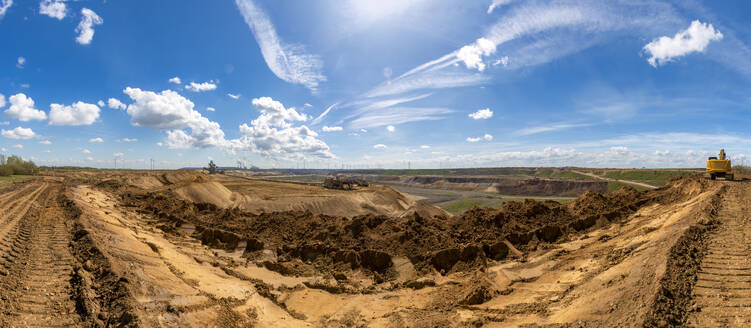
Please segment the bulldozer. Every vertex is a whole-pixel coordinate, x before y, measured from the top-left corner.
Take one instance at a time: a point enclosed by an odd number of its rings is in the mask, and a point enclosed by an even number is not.
[[[734,178],[732,171],[731,161],[726,158],[726,154],[724,150],[725,149],[721,149],[717,157],[709,157],[706,163],[706,171],[710,179],[715,180],[718,176],[727,180],[733,180]]]

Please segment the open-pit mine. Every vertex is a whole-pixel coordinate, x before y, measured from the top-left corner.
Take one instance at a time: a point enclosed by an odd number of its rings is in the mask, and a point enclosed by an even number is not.
[[[589,327],[748,326],[751,322],[750,211],[751,184],[745,181],[712,181],[696,176],[677,177],[658,188],[641,192],[626,186],[614,192],[583,190],[570,202],[528,199],[507,201],[497,208],[472,208],[457,215],[407,196],[388,186],[376,183],[353,190],[330,190],[314,184],[279,182],[225,174],[208,175],[197,171],[77,172],[40,176],[5,188],[0,196],[0,327],[518,327]]]

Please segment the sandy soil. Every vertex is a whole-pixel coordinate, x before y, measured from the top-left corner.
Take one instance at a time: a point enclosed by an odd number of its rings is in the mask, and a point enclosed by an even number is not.
[[[70,174],[67,178],[40,178],[0,193],[0,305],[0,327],[44,326],[219,327],[477,327],[558,326],[608,327],[705,325],[709,323],[743,326],[751,316],[743,308],[748,289],[746,214],[751,204],[745,197],[751,189],[746,182],[709,181],[685,177],[654,191],[625,190],[606,196],[588,192],[567,206],[551,202],[509,202],[499,209],[477,209],[455,217],[427,217],[413,212],[397,216],[374,213],[345,216],[290,210],[256,212],[236,207],[224,207],[208,202],[194,202],[178,193],[186,186],[218,181],[198,175],[147,177],[136,174],[116,176]],[[237,182],[230,191],[259,188],[259,184]]]

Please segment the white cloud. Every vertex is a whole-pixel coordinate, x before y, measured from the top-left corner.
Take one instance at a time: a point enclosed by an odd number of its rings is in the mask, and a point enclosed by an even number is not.
[[[122,103],[122,102],[115,98],[109,98],[107,104],[109,108],[114,109],[126,109],[126,105]]]
[[[2,94],[0,94],[0,108],[3,108],[6,104],[5,96]]]
[[[475,120],[485,119],[489,119],[493,116],[493,112],[488,108],[484,108],[486,109],[481,109],[475,112],[468,115],[468,117],[469,117]]]
[[[240,125],[241,138],[237,140],[232,140],[234,150],[255,152],[270,158],[301,158],[307,155],[323,158],[334,158],[335,156],[331,153],[327,144],[321,140],[316,138],[318,134],[304,125],[297,127],[293,127],[291,122],[308,120],[306,115],[297,113],[294,108],[287,109],[279,102],[267,97],[253,99],[252,103],[262,114],[249,125],[245,124]]]
[[[421,145],[420,148],[423,149],[429,149],[432,147],[428,145]]]
[[[89,161],[94,161],[94,158],[92,157],[86,157],[86,160]]]
[[[67,12],[66,4],[62,1],[54,0],[43,0],[40,4],[39,13],[56,19],[61,20],[66,16]]]
[[[97,25],[101,25],[103,21],[95,12],[87,8],[83,8],[81,11],[82,16],[83,16],[78,26],[76,27],[75,32],[80,33],[76,39],[79,44],[86,45],[90,44],[92,40],[94,35],[94,31],[93,26]]]
[[[573,128],[591,126],[591,124],[584,124],[562,123],[556,123],[554,124],[532,127],[521,129],[515,132],[516,135],[523,136],[531,135],[540,133],[556,131],[569,129]]]
[[[467,45],[459,49],[456,55],[457,59],[463,62],[468,69],[476,69],[481,72],[485,69],[486,66],[483,62],[482,57],[488,56],[496,52],[496,44],[485,38],[480,38],[473,44]]]
[[[53,151],[48,149],[43,151],[45,153],[52,153]]]
[[[314,106],[308,103],[305,103],[304,106],[304,108],[310,108]]]
[[[19,144],[17,144],[10,147],[13,147],[11,148],[22,149],[23,147],[23,145]]]
[[[42,140],[44,141],[40,141],[39,143],[45,145],[51,145],[52,143],[51,141],[47,140]]]
[[[207,107],[206,110],[211,112],[215,112],[216,109],[213,107]]]
[[[87,149],[83,149],[82,152],[84,154],[90,154],[91,152],[91,151]]]
[[[322,128],[322,131],[325,132],[341,131],[344,129],[340,126],[331,126],[333,127],[325,126],[325,124]]]
[[[369,128],[406,123],[411,122],[429,120],[439,120],[444,118],[444,114],[452,113],[453,110],[445,108],[429,108],[407,107],[393,107],[390,108],[366,114],[351,121],[350,124],[352,128]]]
[[[136,102],[127,106],[127,112],[131,117],[131,123],[136,126],[143,126],[158,130],[175,130],[167,132],[167,139],[165,143],[169,148],[176,149],[215,147],[227,146],[227,141],[218,123],[210,121],[194,109],[194,103],[171,90],[165,90],[160,93],[127,87],[123,92]],[[181,130],[187,128],[191,130],[190,135]]]
[[[168,82],[176,84],[181,84],[182,82],[180,78],[178,77],[173,77],[168,80]]]
[[[49,125],[64,125],[69,126],[92,125],[99,117],[100,109],[97,105],[84,103],[79,101],[70,106],[66,106],[59,104],[50,104],[49,121]]]
[[[484,134],[484,136],[480,137],[467,137],[465,140],[468,142],[473,143],[478,142],[482,140],[488,141],[492,141],[493,140],[493,136],[489,134]]]
[[[395,130],[395,127],[392,125],[390,125],[386,127],[387,131],[392,132],[396,131]]]
[[[97,103],[97,104],[99,107],[103,107],[105,106],[105,102],[103,100],[99,100]]]
[[[493,0],[491,4],[488,8],[487,13],[490,14],[497,8],[501,7],[510,3],[514,1],[515,0]]]
[[[0,19],[3,18],[6,12],[11,5],[12,7],[13,1],[14,0],[1,0],[0,3]]]
[[[311,125],[315,125],[319,124],[330,111],[338,105],[338,103],[333,103],[335,104],[330,105],[324,112],[314,119],[311,123]]]
[[[263,56],[270,70],[278,77],[286,82],[303,85],[311,90],[315,91],[319,83],[326,81],[326,77],[322,74],[323,63],[319,56],[306,53],[302,45],[291,45],[283,43],[266,13],[251,0],[236,0],[235,2],[246,23],[250,28],[261,50]]]
[[[240,98],[241,95],[240,94],[236,94],[228,93],[227,96],[231,98],[236,100]]]
[[[361,131],[359,132],[366,133],[367,133],[368,130],[363,128],[359,130]]]
[[[89,142],[92,143],[100,143],[104,142],[102,138],[98,137],[94,138],[89,139]]]
[[[721,40],[724,35],[720,32],[715,30],[711,24],[702,23],[695,19],[687,29],[679,32],[672,38],[665,36],[656,39],[644,46],[644,51],[650,54],[648,60],[649,64],[655,67],[671,61],[676,57],[680,57],[693,52],[704,52],[710,42]]]
[[[36,137],[36,135],[31,128],[27,128],[17,127],[11,130],[1,129],[0,133],[3,137],[11,139],[30,139]]]
[[[47,118],[46,113],[40,110],[34,108],[34,101],[22,93],[20,93],[9,97],[10,107],[4,112],[6,116],[12,117],[24,122],[32,120],[43,120]]]
[[[18,57],[17,60],[16,67],[20,69],[23,69],[26,62],[26,61],[25,57]]]
[[[494,66],[502,65],[503,67],[507,67],[509,63],[509,58],[508,56],[504,56],[494,62],[493,65]]]
[[[118,153],[113,153],[113,157],[120,158],[122,158],[124,155],[124,153],[120,152],[116,152]]]
[[[139,139],[131,138],[121,138],[123,139],[119,139],[119,141],[128,143],[133,142],[137,142],[138,140]]]
[[[382,144],[377,144],[372,147],[375,149],[384,149],[389,148],[386,145]]]
[[[3,147],[4,148],[0,148],[0,151],[5,152],[9,151],[8,150],[7,148]]]
[[[202,92],[207,91],[214,90],[217,88],[216,84],[215,84],[211,82],[205,82],[198,84],[200,83],[191,82],[190,84],[185,86],[185,89],[195,92]]]

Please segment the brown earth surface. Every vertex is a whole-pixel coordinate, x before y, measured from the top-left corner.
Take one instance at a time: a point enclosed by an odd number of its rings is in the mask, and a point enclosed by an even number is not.
[[[82,173],[40,178],[0,191],[0,327],[103,327],[107,326],[164,327],[585,327],[746,326],[751,318],[745,307],[751,299],[748,261],[751,225],[748,219],[750,185],[744,181],[709,181],[696,177],[677,178],[662,188],[641,193],[629,188],[610,194],[587,192],[569,204],[528,200],[506,202],[501,209],[473,209],[455,217],[425,205],[415,210],[415,204],[393,208],[374,201],[378,205],[363,212],[361,206],[335,211],[312,200],[297,206],[293,199],[327,195],[343,203],[376,199],[399,200],[405,197],[390,189],[371,188],[342,194],[316,187],[202,175],[194,172],[126,173]],[[246,208],[237,198],[252,197],[269,201]]]

